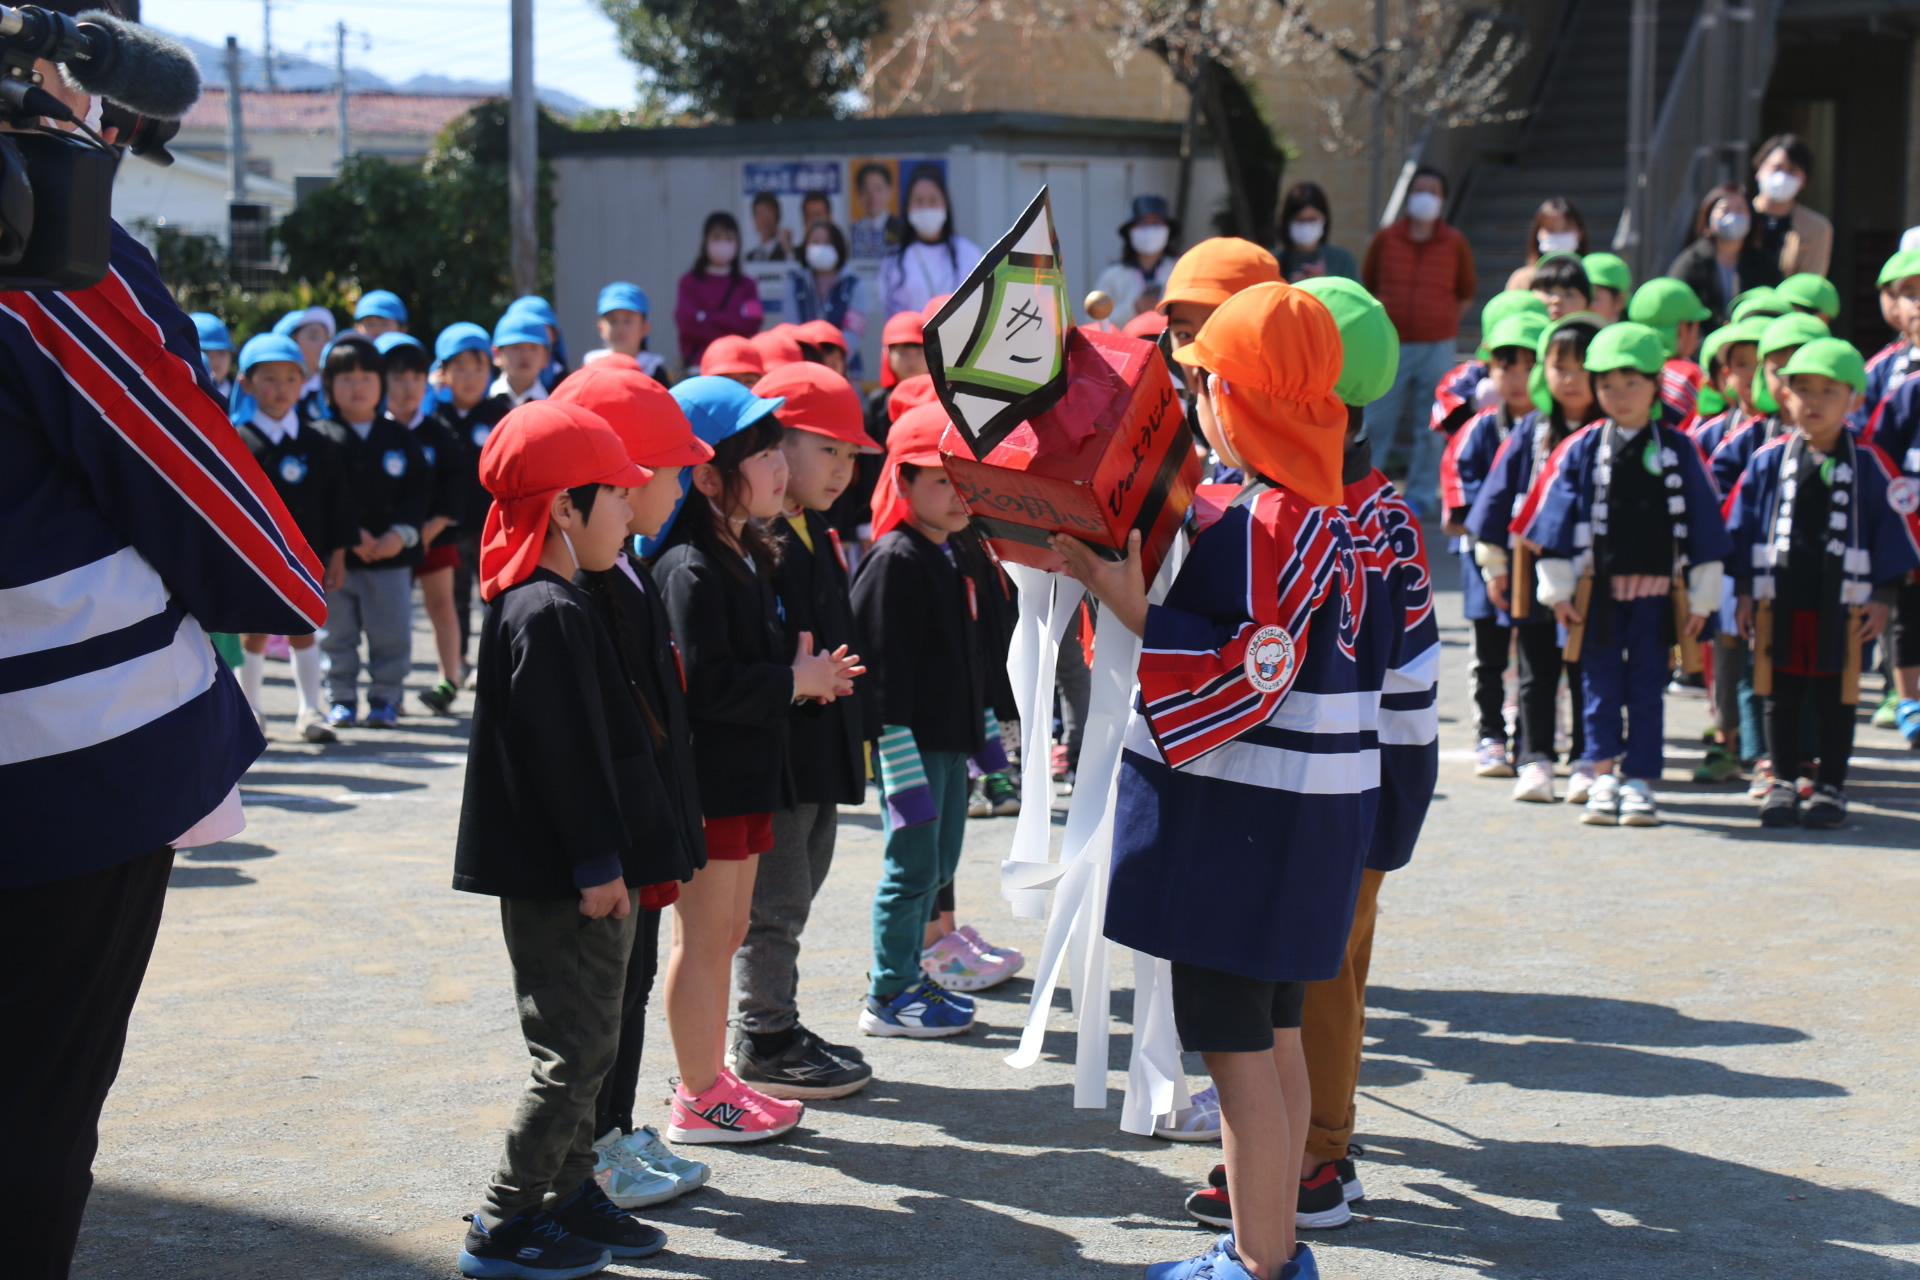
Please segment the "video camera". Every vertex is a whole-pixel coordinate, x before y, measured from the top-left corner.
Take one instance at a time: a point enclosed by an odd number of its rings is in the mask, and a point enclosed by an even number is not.
[[[123,147],[171,164],[164,144],[178,132],[179,121],[199,95],[199,74],[193,56],[176,41],[99,9],[73,16],[32,5],[13,9],[0,3],[0,121],[12,130],[0,133],[0,290],[88,288],[105,278],[111,253],[111,193]],[[34,63],[42,58],[59,64],[79,88],[104,100],[100,126],[117,130],[112,145],[42,85]],[[71,130],[58,128],[50,121],[74,125]]]

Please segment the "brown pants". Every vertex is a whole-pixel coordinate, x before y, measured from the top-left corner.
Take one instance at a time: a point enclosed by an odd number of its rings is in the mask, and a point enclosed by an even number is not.
[[[1364,870],[1343,966],[1336,978],[1307,984],[1302,1021],[1302,1038],[1311,1086],[1311,1114],[1306,1149],[1311,1157],[1326,1162],[1346,1157],[1355,1122],[1354,1098],[1360,1072],[1365,1021],[1365,993],[1375,929],[1378,896],[1385,872]]]

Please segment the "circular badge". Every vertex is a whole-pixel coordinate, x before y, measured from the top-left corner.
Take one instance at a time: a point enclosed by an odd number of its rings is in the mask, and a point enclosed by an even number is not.
[[[1902,476],[1890,482],[1887,493],[1888,504],[1899,514],[1910,515],[1920,509],[1920,480],[1910,476]]]
[[[1245,651],[1244,666],[1249,681],[1261,692],[1274,692],[1284,687],[1293,674],[1295,659],[1294,643],[1290,635],[1279,625],[1267,625],[1258,629],[1251,638]]]
[[[386,451],[383,456],[383,467],[388,475],[396,478],[402,476],[407,468],[407,460],[404,451],[398,449]]]
[[[279,467],[280,474],[285,482],[289,484],[296,484],[302,481],[307,473],[308,468],[304,458],[289,455],[282,458]]]
[[[484,447],[491,433],[493,427],[489,424],[477,424],[472,428],[471,437],[473,444],[477,447]]]

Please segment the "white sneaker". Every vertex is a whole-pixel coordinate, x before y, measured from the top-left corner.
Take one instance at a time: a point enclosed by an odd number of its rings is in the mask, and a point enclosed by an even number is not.
[[[1661,825],[1652,787],[1648,781],[1640,779],[1629,779],[1619,786],[1618,823],[1625,826],[1648,827]]]
[[[1518,778],[1513,789],[1512,798],[1517,801],[1540,803],[1552,803],[1556,798],[1554,794],[1552,764],[1546,761],[1533,761],[1521,766]]]
[[[1616,775],[1610,773],[1597,777],[1592,783],[1581,819],[1583,823],[1591,825],[1616,825],[1619,820],[1621,797],[1621,781]]]
[[[1155,1118],[1153,1136],[1177,1141],[1200,1142],[1219,1141],[1221,1137],[1221,1119],[1217,1088],[1210,1084],[1206,1089],[1191,1096],[1189,1106]]]
[[[593,1177],[612,1202],[620,1208],[631,1209],[662,1203],[680,1195],[685,1189],[677,1179],[663,1171],[651,1168],[622,1145],[623,1135],[616,1127],[594,1143],[597,1159]]]
[[[1505,742],[1499,739],[1485,738],[1480,741],[1476,756],[1475,775],[1481,777],[1503,778],[1514,776],[1514,769],[1508,755]]]
[[[1596,772],[1592,762],[1585,760],[1576,761],[1571,770],[1566,800],[1570,804],[1585,804],[1596,779]]]

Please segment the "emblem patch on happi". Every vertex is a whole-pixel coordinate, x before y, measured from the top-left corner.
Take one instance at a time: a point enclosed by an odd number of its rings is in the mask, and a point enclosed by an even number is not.
[[[1270,624],[1258,629],[1250,639],[1245,651],[1244,666],[1249,682],[1262,693],[1271,693],[1283,688],[1292,676],[1295,663],[1295,651],[1292,636],[1282,627]]]

